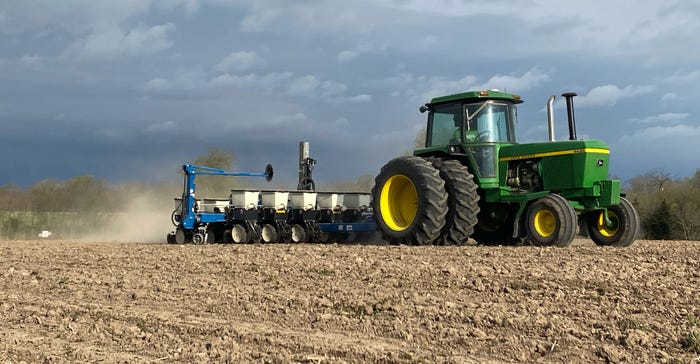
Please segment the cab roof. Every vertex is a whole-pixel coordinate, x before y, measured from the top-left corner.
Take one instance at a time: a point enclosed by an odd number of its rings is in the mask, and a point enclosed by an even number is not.
[[[484,91],[470,91],[444,96],[434,98],[430,101],[430,105],[446,103],[458,101],[477,102],[488,100],[499,100],[506,101],[518,104],[523,102],[519,95],[511,94],[494,90],[486,90]]]

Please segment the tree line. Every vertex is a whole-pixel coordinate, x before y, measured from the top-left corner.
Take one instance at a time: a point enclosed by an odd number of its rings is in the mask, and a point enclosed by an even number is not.
[[[631,201],[639,211],[644,238],[653,239],[667,239],[700,240],[700,168],[691,177],[673,179],[670,174],[661,169],[657,169],[648,173],[632,178],[625,183],[625,188]]]

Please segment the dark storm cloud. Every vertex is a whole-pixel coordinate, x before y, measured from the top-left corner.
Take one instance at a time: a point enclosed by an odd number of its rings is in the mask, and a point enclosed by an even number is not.
[[[0,172],[0,183],[30,184],[44,178],[66,178],[89,173],[112,181],[175,179],[178,166],[215,147],[235,153],[239,170],[257,170],[272,161],[282,182],[295,183],[298,141],[307,139],[319,164],[316,173],[321,180],[353,179],[362,174],[374,174],[390,158],[412,148],[415,135],[425,122],[416,107],[434,96],[471,89],[498,88],[521,94],[528,102],[520,106],[520,137],[522,141],[545,140],[543,105],[549,95],[578,91],[577,116],[581,136],[606,140],[613,149],[615,175],[628,177],[662,166],[679,176],[691,174],[700,163],[695,153],[678,153],[695,148],[699,122],[692,106],[700,95],[698,84],[690,82],[700,71],[688,50],[700,47],[700,40],[693,36],[700,28],[697,7],[682,1],[658,6],[630,1],[606,3],[607,11],[602,14],[594,3],[561,4],[555,1],[500,1],[494,2],[446,1],[439,7],[428,1],[385,1],[315,2],[211,0],[154,1],[132,0],[86,1],[74,0],[60,1],[0,1],[0,150],[10,167]],[[565,115],[557,108],[558,132],[565,134]],[[636,156],[646,151],[645,163]],[[669,115],[686,115],[669,121]],[[675,154],[673,161],[661,156]]]

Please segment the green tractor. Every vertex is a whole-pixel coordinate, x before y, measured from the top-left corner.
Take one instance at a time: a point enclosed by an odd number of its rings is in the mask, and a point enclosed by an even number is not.
[[[605,143],[595,140],[577,140],[573,104],[574,93],[565,93],[569,128],[569,141],[554,141],[553,120],[553,95],[547,105],[550,141],[525,144],[516,143],[517,105],[524,101],[517,95],[492,90],[467,92],[435,98],[420,108],[421,113],[428,112],[425,146],[414,151],[412,156],[398,157],[388,162],[377,176],[372,194],[375,220],[385,240],[395,244],[424,245],[462,245],[471,239],[481,244],[506,244],[527,243],[538,246],[568,247],[578,232],[589,237],[597,244],[603,246],[628,246],[634,242],[639,232],[639,217],[633,206],[621,193],[621,181],[608,178],[609,148]]]

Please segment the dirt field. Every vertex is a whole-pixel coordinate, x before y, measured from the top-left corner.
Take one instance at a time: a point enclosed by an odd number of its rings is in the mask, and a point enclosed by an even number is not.
[[[381,362],[390,363],[609,362],[700,363],[700,242],[639,241],[630,248],[599,248],[586,241],[566,249],[523,247],[427,247],[335,245],[245,245],[173,246],[164,244],[0,241],[0,362],[239,362],[304,363]]]

